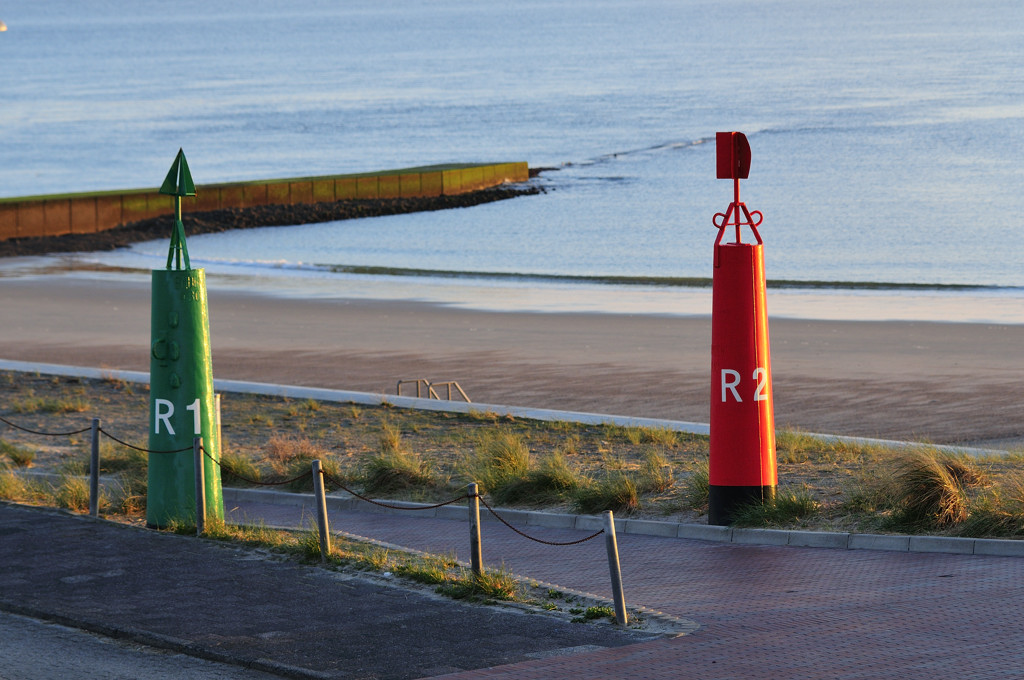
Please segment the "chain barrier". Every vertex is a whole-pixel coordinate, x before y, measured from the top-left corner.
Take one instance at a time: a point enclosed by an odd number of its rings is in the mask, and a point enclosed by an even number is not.
[[[28,433],[43,436],[50,436],[54,437],[65,436],[71,436],[91,431],[91,426],[77,430],[66,432],[49,432],[39,431],[24,427],[10,421],[0,416],[0,422],[1,422],[15,429]],[[178,450],[153,450],[133,445],[120,439],[101,428],[98,431],[105,436],[119,444],[132,449],[149,454],[161,454],[180,453],[192,450],[192,446]]]
[[[192,446],[176,450],[153,450],[133,445],[120,439],[100,428],[99,432],[105,436],[119,444],[137,451],[149,454],[168,454],[181,453],[193,450]]]
[[[484,499],[482,495],[476,494],[478,499],[493,516],[510,529],[521,536],[528,539],[542,544],[554,546],[566,546],[577,545],[591,540],[604,533],[603,528],[593,534],[578,540],[563,542],[548,541],[531,536],[523,532],[512,525],[499,515],[495,511]]]
[[[431,505],[414,507],[400,506],[381,502],[364,496],[348,488],[325,471],[320,470],[325,480],[344,491],[359,499],[377,506],[398,510],[407,510],[411,511],[435,509],[474,497],[469,494],[465,494],[447,501]],[[593,534],[578,540],[563,542],[549,541],[530,536],[512,525],[499,515],[484,499],[480,494],[474,495],[495,518],[519,535],[530,540],[547,545],[556,546],[568,546],[580,544],[591,540],[604,533],[604,528]]]
[[[90,431],[92,427],[88,427],[78,430],[67,432],[53,433],[33,430],[16,424],[4,418],[0,417],[0,421],[15,429],[36,435],[57,437],[58,436],[70,436],[79,434]]]
[[[320,470],[325,479],[344,491],[359,499],[377,506],[398,510],[406,510],[413,511],[434,509],[446,506],[470,498],[468,494],[443,502],[432,505],[415,507],[399,506],[385,503],[371,499],[355,492],[348,488],[339,481],[331,477],[326,471]]]
[[[200,448],[204,455],[219,466],[222,472],[225,472],[245,482],[256,485],[263,486],[279,486],[294,483],[312,475],[312,470],[309,470],[291,479],[280,481],[269,482],[251,479],[244,476],[231,469],[224,467],[222,461],[215,459],[201,444]]]
[[[361,500],[377,506],[395,510],[406,510],[411,511],[435,509],[447,506],[472,497],[468,493],[437,504],[413,507],[394,505],[369,498],[352,490],[321,469],[321,474],[327,482]],[[492,508],[479,493],[475,496],[496,519],[520,536],[538,543],[554,546],[568,546],[581,544],[591,540],[604,533],[604,528],[582,539],[564,542],[548,541],[528,535],[505,520]],[[312,475],[312,469],[289,480],[269,482],[250,479],[230,469],[225,469],[222,462],[215,459],[201,446],[203,454],[218,465],[221,470],[247,483],[260,486],[280,486],[294,483]],[[166,454],[181,453],[193,450],[192,446],[176,450],[153,450],[133,445],[120,439],[99,427],[99,432],[115,442],[131,449],[149,454]],[[0,421],[16,429],[33,434],[44,436],[70,436],[90,431],[91,427],[64,433],[52,433],[32,430],[18,425],[0,416]]]

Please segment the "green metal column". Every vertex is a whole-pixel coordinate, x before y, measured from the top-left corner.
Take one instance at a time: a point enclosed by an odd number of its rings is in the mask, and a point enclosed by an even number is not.
[[[196,517],[195,470],[192,449],[193,437],[200,436],[208,456],[204,456],[206,505],[208,518],[223,519],[224,513],[220,471],[220,444],[217,433],[209,333],[209,322],[204,269],[191,269],[181,217],[181,197],[195,195],[195,189],[184,154],[180,150],[159,192],[175,196],[175,218],[166,269],[152,271],[149,448],[153,451],[181,451],[177,453],[150,453],[148,470],[147,525],[166,528],[172,521],[192,521]]]

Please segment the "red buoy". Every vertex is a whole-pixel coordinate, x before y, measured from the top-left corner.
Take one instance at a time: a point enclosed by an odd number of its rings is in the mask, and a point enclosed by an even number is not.
[[[734,179],[734,199],[726,213],[715,214],[714,224],[720,230],[715,242],[713,286],[709,485],[709,524],[720,525],[730,524],[737,510],[745,504],[772,500],[777,484],[774,420],[762,241],[757,229],[763,218],[759,211],[750,212],[739,199],[739,180],[748,176],[751,151],[744,135],[738,132],[717,133],[718,178]],[[757,243],[742,243],[741,227],[749,227]],[[722,243],[727,228],[734,227],[735,241]]]

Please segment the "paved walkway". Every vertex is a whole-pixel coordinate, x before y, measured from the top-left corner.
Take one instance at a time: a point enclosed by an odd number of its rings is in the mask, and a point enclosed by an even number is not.
[[[785,678],[789,679],[966,678],[1020,678],[1024,672],[1024,558],[742,545],[620,534],[618,538],[627,605],[639,605],[700,623],[698,632],[682,637],[444,676],[448,678]],[[526,540],[496,522],[482,524],[484,563],[504,566],[517,574],[610,598],[609,573],[602,539],[571,547],[552,547]],[[397,515],[332,511],[330,528],[421,550],[456,553],[468,561],[468,526],[462,521],[416,518],[414,511]],[[269,524],[296,525],[313,516],[311,507],[231,502],[228,516],[262,520]],[[528,533],[546,540],[565,541],[586,535],[583,531],[529,527]]]
[[[0,503],[0,630],[0,678],[7,680],[58,680],[69,677],[101,680],[168,677],[167,663],[154,664],[153,647],[221,663],[189,665],[188,678],[239,678],[237,668],[223,668],[222,663],[249,669],[253,678],[280,676],[321,680],[404,680],[501,665],[586,649],[601,649],[651,640],[652,636],[603,625],[577,625],[564,618],[540,616],[515,609],[463,604],[424,589],[400,588],[376,575],[351,575],[266,556],[228,544],[136,528],[55,511]],[[81,634],[38,636],[27,631],[55,631],[38,620],[102,634],[89,645]],[[31,645],[17,644],[17,636],[38,638]],[[111,640],[129,640],[133,646],[111,644]]]

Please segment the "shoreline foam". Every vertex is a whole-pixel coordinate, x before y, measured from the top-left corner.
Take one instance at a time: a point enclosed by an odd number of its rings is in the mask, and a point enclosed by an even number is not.
[[[276,266],[272,263],[203,262],[198,257],[192,262],[206,270],[209,289],[296,299],[339,299],[419,302],[486,312],[633,314],[655,316],[698,317],[711,315],[711,288],[699,286],[625,285],[566,278],[509,276],[504,278],[435,276],[403,273],[379,273],[377,268],[340,273],[315,266]],[[768,313],[774,319],[837,321],[889,321],[1016,325],[1024,324],[1024,289],[978,287],[930,289],[824,288],[775,287],[768,285]],[[0,259],[0,278],[45,277],[115,281],[149,281],[149,266],[160,268],[163,263],[128,252],[73,254]]]

